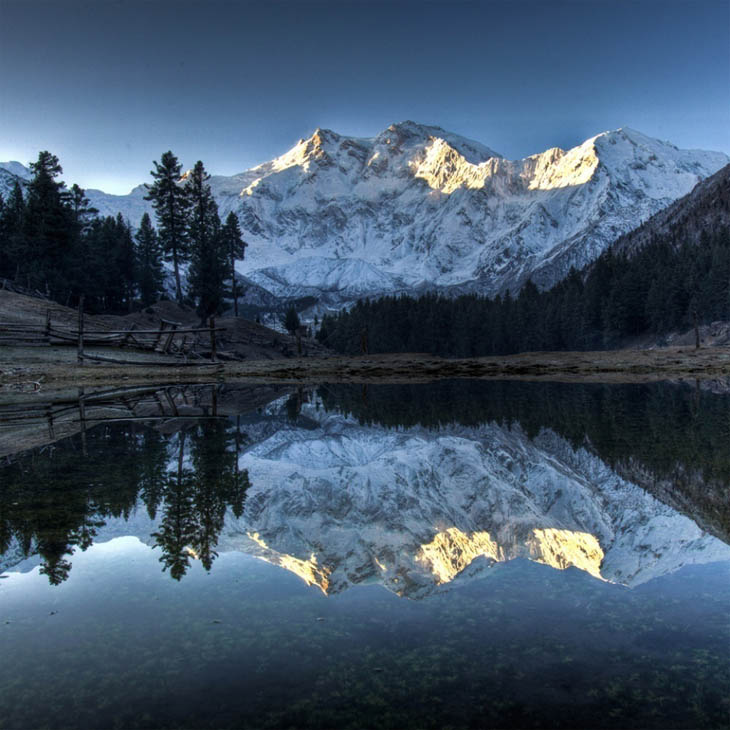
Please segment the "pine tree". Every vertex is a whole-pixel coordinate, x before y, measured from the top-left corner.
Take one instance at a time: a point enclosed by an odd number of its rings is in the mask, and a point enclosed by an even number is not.
[[[300,321],[296,309],[292,306],[287,309],[283,322],[285,329],[289,332],[293,334],[300,326]]]
[[[163,289],[164,274],[162,264],[162,253],[156,231],[152,226],[149,214],[145,213],[141,222],[140,227],[135,236],[136,248],[136,278],[142,304],[145,308],[157,301]]]
[[[186,193],[191,206],[187,233],[191,254],[191,264],[189,270],[189,293],[197,302],[196,310],[203,320],[212,315],[223,311],[227,262],[226,251],[222,244],[220,220],[217,207],[210,188],[207,182],[210,177],[206,172],[202,162],[198,161],[187,179],[185,186]]]
[[[128,311],[132,312],[136,285],[136,254],[130,225],[119,212],[116,218],[116,259],[120,280],[124,305]]]
[[[221,231],[222,243],[229,259],[231,282],[231,290],[234,303],[234,313],[237,318],[238,315],[238,293],[235,269],[235,261],[244,259],[247,244],[242,240],[238,219],[234,212],[230,212]]]
[[[92,206],[85,194],[85,190],[74,183],[71,188],[70,193],[69,200],[73,214],[73,218],[78,230],[79,235],[83,234],[87,232],[91,223],[98,213],[98,210]]]
[[[169,569],[171,577],[179,582],[190,566],[190,553],[187,547],[192,544],[195,533],[195,522],[193,498],[195,490],[195,474],[184,465],[185,443],[186,434],[183,430],[179,435],[177,471],[168,473],[168,480],[164,492],[164,514],[160,524],[159,531],[151,534],[155,539],[155,545],[161,548],[162,555],[159,560],[163,565],[163,570]]]
[[[6,216],[5,211],[6,203],[0,193],[0,277],[8,277],[12,267],[12,262],[10,256],[10,250],[4,224]]]
[[[155,183],[146,186],[148,190],[147,200],[151,200],[157,217],[159,239],[167,261],[172,262],[175,276],[176,296],[178,303],[182,304],[182,291],[180,275],[180,266],[189,260],[189,251],[187,235],[188,229],[188,213],[190,206],[187,193],[187,186],[179,185],[182,167],[173,153],[169,151],[162,154],[160,163],[154,162],[155,168],[151,173]]]
[[[36,162],[30,165],[33,177],[29,183],[25,222],[25,234],[27,245],[24,258],[24,272],[29,286],[42,289],[55,298],[59,298],[68,287],[67,275],[69,246],[72,237],[73,227],[65,184],[55,179],[63,172],[58,158],[47,151],[41,151]]]
[[[76,298],[83,293],[90,305],[93,295],[94,281],[98,274],[91,261],[92,257],[89,248],[90,236],[98,210],[92,207],[82,188],[74,184],[69,192],[68,201],[70,210],[71,228],[68,253],[65,262],[67,270],[67,278],[69,289],[66,303],[70,303],[71,298]]]
[[[20,184],[16,181],[12,190],[4,204],[0,220],[0,235],[2,239],[3,257],[5,269],[3,275],[13,279],[17,279],[25,256],[26,243],[25,234],[25,227],[26,205]]]

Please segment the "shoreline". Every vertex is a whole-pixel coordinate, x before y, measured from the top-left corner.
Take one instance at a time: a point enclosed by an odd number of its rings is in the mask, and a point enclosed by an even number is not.
[[[730,347],[693,348],[671,347],[648,350],[618,350],[587,352],[536,352],[505,356],[464,359],[449,359],[418,353],[342,357],[338,356],[260,360],[228,361],[213,365],[178,367],[152,360],[139,365],[98,364],[78,365],[68,348],[29,348],[0,350],[0,393],[24,387],[93,386],[144,383],[195,383],[217,381],[271,382],[296,384],[324,382],[421,382],[452,378],[552,380],[566,382],[647,382],[672,379],[712,379],[730,377]]]

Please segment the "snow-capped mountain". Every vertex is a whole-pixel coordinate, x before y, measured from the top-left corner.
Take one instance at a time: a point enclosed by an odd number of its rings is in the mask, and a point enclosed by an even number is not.
[[[568,151],[554,149],[517,161],[508,161],[489,150],[436,129],[408,122],[392,126],[373,139],[353,139],[320,129],[285,155],[234,178],[216,178],[212,183],[221,207],[238,213],[251,245],[241,270],[263,287],[273,278],[279,287],[310,287],[331,293],[331,271],[340,269],[342,258],[366,263],[373,293],[397,287],[471,285],[485,294],[519,286],[530,276],[544,286],[562,278],[570,268],[590,262],[615,239],[690,190],[699,181],[726,163],[727,157],[720,153],[687,152],[627,129],[601,134]],[[354,269],[355,277],[337,281],[338,292],[359,283],[361,271]]]
[[[509,288],[514,290],[530,277],[544,287],[562,278],[572,266],[580,267],[596,258],[610,243],[689,191],[730,160],[722,153],[680,149],[627,128],[599,134],[569,151],[556,148],[512,162],[484,145],[434,127],[408,121],[392,125],[374,138],[355,138],[320,129],[280,157],[234,176],[212,176],[211,185],[223,216],[236,211],[249,247],[238,269],[247,279],[281,297],[314,295],[334,305],[366,295],[423,288],[470,290],[491,294]],[[92,190],[86,193],[102,214],[124,213],[134,225],[150,207],[141,185],[126,196],[111,196]]]

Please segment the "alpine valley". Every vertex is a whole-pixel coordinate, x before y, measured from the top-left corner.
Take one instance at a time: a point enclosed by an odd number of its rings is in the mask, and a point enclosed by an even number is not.
[[[277,301],[312,297],[326,310],[364,297],[403,292],[438,291],[448,293],[474,292],[489,295],[517,289],[530,278],[543,289],[562,279],[570,269],[590,263],[618,238],[692,190],[701,181],[728,163],[727,154],[681,149],[628,128],[602,133],[567,151],[555,148],[511,162],[490,148],[437,127],[407,121],[392,125],[374,138],[355,138],[320,129],[278,158],[231,177],[214,176],[209,180],[223,219],[231,211],[237,212],[248,250],[236,268],[244,280],[248,304],[270,305]],[[103,216],[121,213],[136,227],[145,211],[152,212],[142,184],[123,197],[87,189],[87,197]],[[18,178],[27,180],[28,172],[20,163],[0,163],[0,188],[7,188]]]

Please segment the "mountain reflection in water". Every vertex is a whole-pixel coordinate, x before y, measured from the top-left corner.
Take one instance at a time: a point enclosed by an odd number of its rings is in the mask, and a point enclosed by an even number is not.
[[[136,420],[124,421],[107,401],[91,401],[100,408],[99,425],[36,449],[5,457],[0,498],[0,564],[7,567],[36,554],[51,584],[67,579],[74,551],[125,531],[160,549],[162,568],[179,581],[195,558],[209,571],[220,550],[239,550],[284,567],[327,593],[373,579],[401,596],[420,597],[452,579],[479,557],[496,563],[522,556],[560,569],[574,567],[611,582],[635,585],[688,564],[729,559],[726,490],[730,477],[728,396],[690,387],[663,385],[614,386],[455,381],[428,386],[327,386],[281,394],[280,390],[216,386],[160,391],[137,399]]]
[[[5,662],[0,663],[0,726],[98,728],[371,727],[394,728],[488,727],[715,728],[726,724],[730,691],[728,612],[730,608],[728,517],[730,397],[707,388],[682,385],[609,386],[474,382],[408,386],[243,387],[230,385],[170,386],[0,405],[0,632]]]

